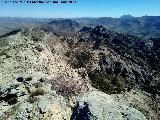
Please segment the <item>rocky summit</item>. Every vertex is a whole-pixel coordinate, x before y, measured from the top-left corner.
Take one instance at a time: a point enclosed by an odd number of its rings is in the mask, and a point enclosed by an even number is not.
[[[0,120],[159,120],[160,118],[160,47],[159,38],[151,38],[121,33],[116,31],[107,29],[101,25],[95,27],[91,26],[84,26],[72,20],[53,20],[37,27],[20,28],[4,34],[0,36]]]

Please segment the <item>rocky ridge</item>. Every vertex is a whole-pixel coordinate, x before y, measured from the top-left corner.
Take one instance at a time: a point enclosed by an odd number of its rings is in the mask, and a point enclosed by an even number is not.
[[[154,68],[150,66],[141,66],[137,63],[131,62],[130,58],[126,59],[123,53],[119,53],[121,49],[128,55],[134,55],[137,62],[137,58],[134,52],[137,49],[133,47],[133,54],[129,53],[127,47],[126,42],[131,39],[138,39],[131,36],[127,36],[109,31],[102,27],[98,26],[94,28],[83,27],[76,37],[57,36],[53,33],[46,32],[40,29],[34,28],[19,31],[15,34],[0,37],[1,46],[0,51],[0,94],[0,119],[42,119],[69,120],[87,119],[100,120],[104,119],[115,120],[134,120],[159,119],[159,114],[156,110],[152,109],[154,104],[151,100],[152,94],[141,90],[142,85],[141,84],[143,80],[138,76],[141,69],[147,70],[146,75]],[[157,88],[154,100],[158,102],[159,98]],[[155,87],[156,83],[149,83]],[[157,104],[157,109],[160,109],[159,104]],[[120,41],[127,37],[126,41]],[[142,102],[152,102],[146,104]],[[154,69],[158,71],[158,67]],[[132,92],[132,96],[128,94]],[[117,38],[118,35],[121,38]]]

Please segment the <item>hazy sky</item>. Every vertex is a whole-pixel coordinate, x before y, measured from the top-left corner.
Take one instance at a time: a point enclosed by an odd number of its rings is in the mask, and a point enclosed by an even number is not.
[[[130,14],[134,16],[140,16],[149,15],[156,16],[160,16],[160,0],[77,0],[77,3],[69,4],[21,4],[23,3],[15,4],[7,3],[7,4],[0,2],[0,16],[15,17],[43,17],[47,18],[47,17],[51,18],[56,17],[56,18],[63,17],[119,17],[122,15],[126,14]]]

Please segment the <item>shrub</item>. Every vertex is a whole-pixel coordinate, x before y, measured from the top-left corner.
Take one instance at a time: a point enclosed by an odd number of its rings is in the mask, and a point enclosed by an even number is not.
[[[54,54],[56,53],[56,51],[54,47],[50,45],[51,52]]]
[[[32,97],[42,95],[46,94],[45,93],[43,89],[37,89],[33,92],[32,92],[30,96]]]
[[[93,57],[92,53],[91,53],[88,51],[77,51],[79,52],[72,54],[74,55],[74,59],[73,57],[71,64],[73,67],[73,68],[77,69],[78,68],[82,68],[80,67],[86,68],[86,65],[91,61]]]
[[[64,54],[66,55],[64,56],[71,57],[72,54],[70,50],[69,50]]]
[[[56,90],[57,93],[63,95],[61,96],[66,96],[68,97],[72,95],[77,95],[77,94],[82,92],[86,90],[87,88],[88,90],[86,83],[85,85],[82,81],[78,80],[72,80],[68,78],[66,78],[62,76],[59,77],[51,80],[47,81],[52,84],[52,90]]]
[[[32,79],[32,77],[29,77],[24,80],[26,81],[31,81]]]
[[[40,78],[39,80],[41,83],[45,82],[45,79],[44,78]]]
[[[16,94],[8,94],[4,97],[1,97],[0,95],[0,101],[3,101],[8,102],[9,105],[12,105],[17,103],[18,97]]]
[[[28,101],[27,99],[28,102],[33,103],[37,101],[37,99],[38,98],[34,97],[29,96]]]
[[[31,36],[31,39],[36,42],[40,41],[39,40],[39,39],[33,36]]]
[[[3,52],[0,52],[0,56],[6,55],[5,56],[7,57],[5,58],[10,58],[12,56],[9,56],[5,51],[1,51]]]
[[[35,46],[35,48],[38,52],[42,52],[43,50],[43,48],[39,45],[40,46]]]
[[[18,77],[16,80],[19,82],[24,82],[24,78],[22,77]]]
[[[9,106],[10,105],[13,105],[17,103],[18,97],[17,96],[12,98],[8,101]]]
[[[32,92],[28,98],[28,102],[33,103],[37,101],[37,97],[36,96],[44,95],[45,93],[43,89],[37,89],[33,92]]]
[[[125,79],[119,76],[114,76],[116,77],[110,76],[109,76],[103,72],[96,70],[94,71],[89,73],[89,76],[91,80],[92,84],[92,86],[108,94],[113,94],[122,93],[120,92],[125,91]]]
[[[39,88],[43,86],[41,82],[38,82],[34,83],[35,88]]]

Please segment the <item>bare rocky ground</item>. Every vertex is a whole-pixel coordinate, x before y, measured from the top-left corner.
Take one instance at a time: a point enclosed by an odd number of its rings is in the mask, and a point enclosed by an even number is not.
[[[153,95],[140,89],[138,84],[134,82],[124,83],[124,79],[120,77],[121,78],[116,79],[116,83],[112,84],[106,82],[106,75],[102,74],[101,73],[106,65],[104,65],[104,60],[101,65],[99,62],[100,58],[104,58],[102,52],[111,57],[106,60],[114,65],[116,62],[123,63],[123,67],[130,70],[137,65],[135,64],[130,64],[123,59],[119,59],[119,55],[116,54],[111,50],[102,45],[99,50],[94,50],[91,48],[95,45],[89,41],[86,43],[77,42],[80,39],[60,36],[58,37],[53,33],[47,32],[34,28],[29,29],[21,30],[14,34],[0,37],[0,120],[53,120],[127,120],[156,120],[160,119],[159,110],[160,112],[160,98],[158,94]],[[112,81],[113,76],[107,77],[107,79]],[[127,91],[129,85],[134,86]],[[86,32],[84,36],[87,40],[87,36]],[[95,70],[101,70],[101,72],[97,71],[95,74]],[[131,81],[132,77],[127,79]],[[134,79],[134,75],[130,74]],[[95,79],[96,76],[97,82]]]

